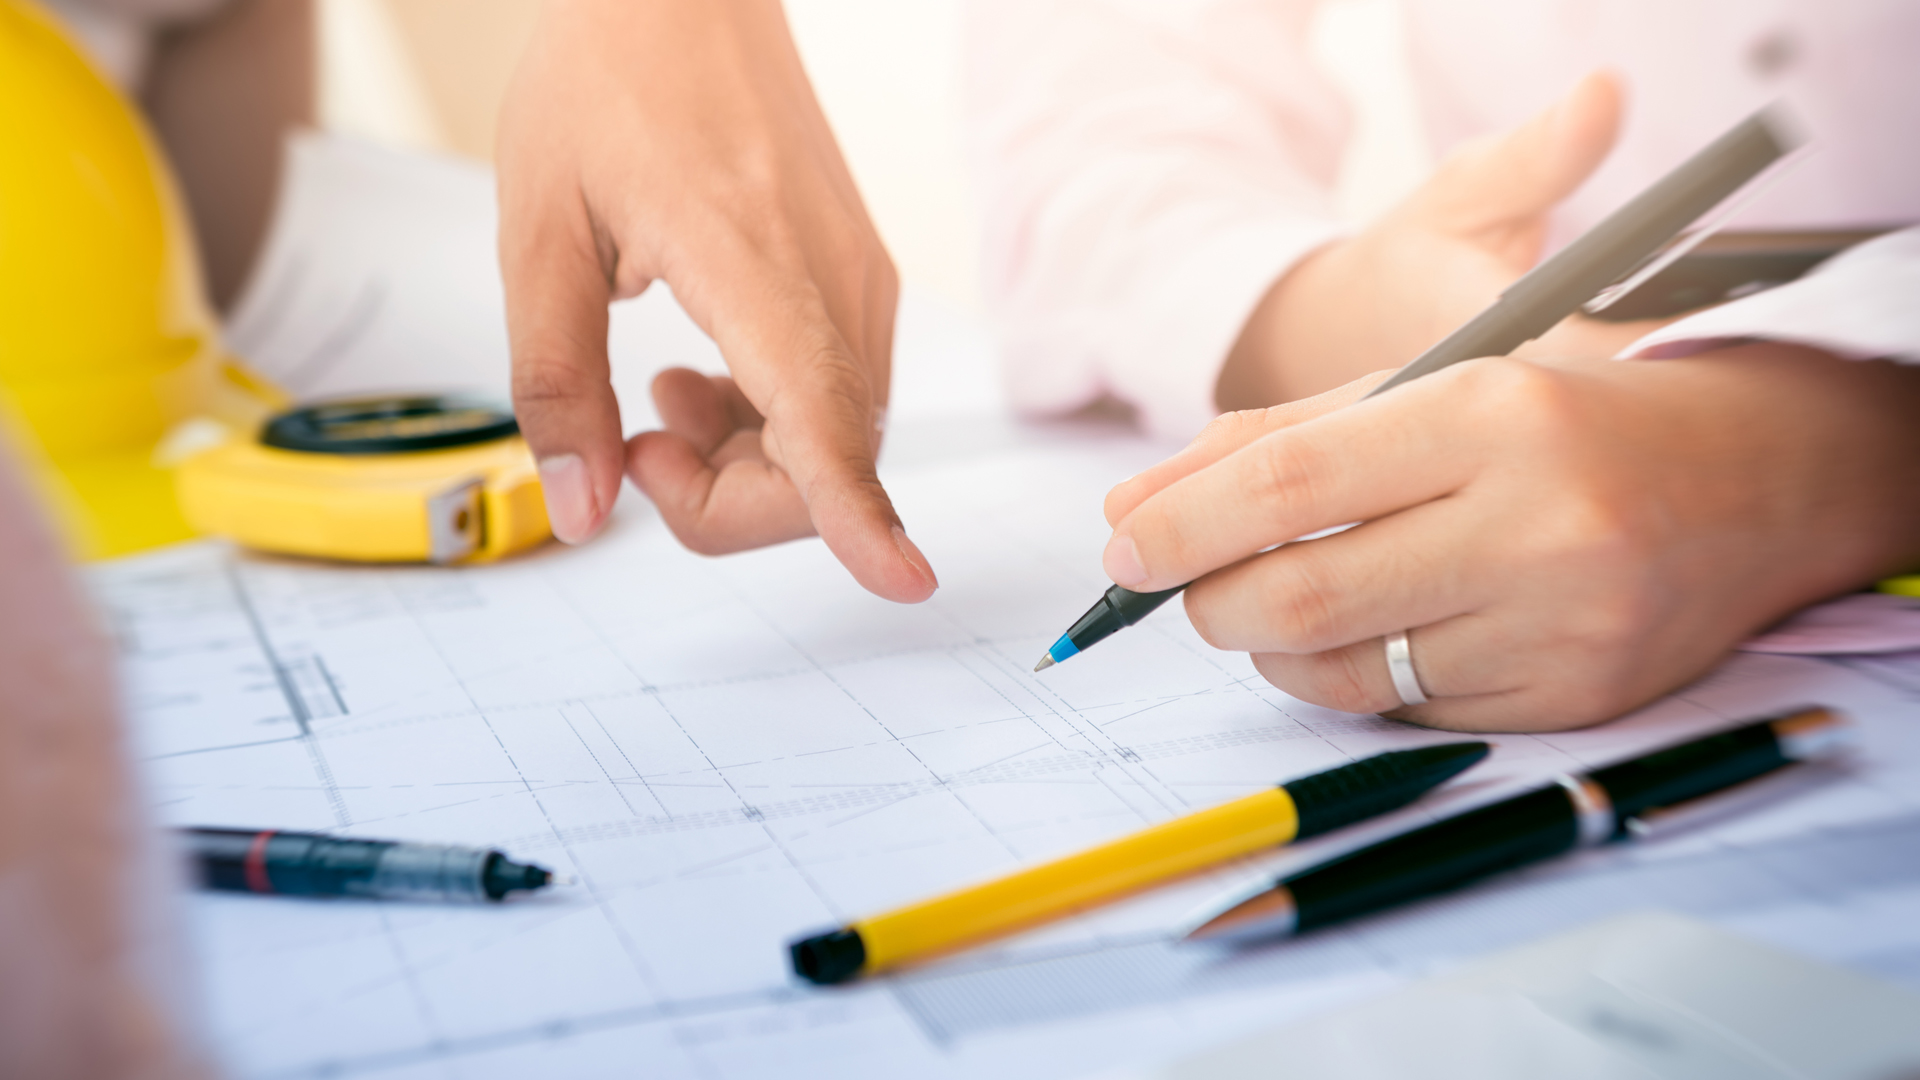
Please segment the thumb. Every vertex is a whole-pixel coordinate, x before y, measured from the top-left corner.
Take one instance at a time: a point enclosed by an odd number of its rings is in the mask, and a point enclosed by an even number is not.
[[[1544,214],[1578,188],[1609,154],[1617,135],[1625,95],[1618,75],[1601,69],[1587,75],[1560,101],[1512,131],[1471,141],[1453,153],[1409,202],[1408,209],[1424,217],[1429,227],[1497,244],[1508,239],[1537,241]],[[1524,253],[1529,263],[1535,253]]]
[[[610,382],[607,347],[609,283],[584,212],[540,212],[503,196],[500,253],[511,353],[514,412],[537,463],[553,534],[564,543],[581,543],[597,533],[619,494],[625,455],[618,405]],[[577,200],[547,199],[549,207],[578,207]]]

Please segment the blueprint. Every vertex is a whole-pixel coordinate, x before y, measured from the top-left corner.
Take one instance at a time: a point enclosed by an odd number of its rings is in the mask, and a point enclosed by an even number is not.
[[[1543,777],[1804,699],[1847,705],[1869,733],[1867,761],[1832,785],[1695,837],[1596,853],[1351,928],[1248,953],[1175,947],[1168,929],[1249,867],[1232,867],[888,979],[831,991],[803,987],[785,971],[786,940],[1379,750],[1451,737],[1374,717],[1328,713],[1275,692],[1243,660],[1200,643],[1175,605],[1090,653],[1036,677],[1030,661],[1097,590],[1101,487],[1137,463],[1139,447],[1091,440],[887,476],[944,585],[929,604],[899,608],[863,595],[815,542],[715,560],[684,553],[642,504],[629,504],[601,542],[490,567],[373,569],[293,563],[197,544],[105,567],[94,578],[125,653],[141,757],[167,820],[495,845],[578,878],[577,884],[504,906],[456,907],[199,895],[191,908],[218,1041],[241,1076],[428,1076],[619,1075],[678,1076],[1051,1076],[1186,1050],[1294,1010],[1317,1008],[1616,910],[1665,905],[1920,985],[1920,775],[1913,695],[1833,664],[1749,655],[1701,685],[1621,724],[1558,736],[1498,736],[1494,758],[1437,799],[1372,826],[1373,833]]]
[[[501,905],[448,906],[197,894],[188,906],[212,1036],[236,1076],[393,1078],[656,1077],[1056,1077],[1170,1058],[1618,911],[1661,906],[1912,987],[1920,977],[1920,660],[1905,656],[1858,664],[1750,654],[1642,713],[1590,731],[1496,738],[1490,761],[1422,803],[1356,831],[1221,869],[1021,935],[851,987],[809,988],[787,973],[784,943],[802,935],[1382,750],[1458,737],[1387,720],[1317,709],[1271,688],[1243,657],[1206,647],[1175,603],[1085,655],[1035,676],[1033,660],[1101,591],[1102,494],[1169,450],[1097,421],[1021,426],[998,412],[978,330],[909,296],[902,313],[896,404],[881,474],[942,584],[927,604],[897,607],[864,594],[813,540],[717,559],[688,554],[631,491],[599,540],[481,567],[365,567],[276,559],[205,541],[96,567],[90,580],[122,653],[136,750],[163,821],[488,845],[572,876],[575,883]],[[1225,886],[1583,766],[1809,700],[1847,708],[1865,739],[1856,761],[1770,807],[1664,841],[1599,850],[1300,941],[1236,951],[1174,945],[1170,928]],[[263,315],[244,327],[259,366],[309,391],[351,389],[353,358],[382,350],[388,383],[460,377],[463,349],[478,357],[470,384],[488,385],[489,316],[461,319],[445,340],[369,313],[350,284],[301,290],[305,334],[284,335]],[[614,376],[625,396],[697,335],[663,294],[648,294]],[[319,361],[302,346],[347,323],[362,344]],[[369,258],[394,296],[412,289],[392,259]],[[295,237],[277,236],[283,265],[313,267]],[[429,357],[411,376],[394,356]]]

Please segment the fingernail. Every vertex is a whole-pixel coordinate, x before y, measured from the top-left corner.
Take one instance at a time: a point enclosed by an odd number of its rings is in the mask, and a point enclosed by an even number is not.
[[[1116,536],[1107,546],[1103,554],[1103,568],[1111,580],[1124,587],[1130,588],[1147,580],[1148,574],[1141,562],[1134,542],[1128,536]]]
[[[578,544],[590,538],[598,523],[598,516],[583,460],[577,454],[563,454],[539,460],[538,467],[551,527],[555,537],[565,543]]]
[[[925,556],[907,535],[901,526],[896,525],[892,527],[892,535],[898,549],[904,558],[917,570],[931,590],[937,590],[939,586],[938,580]]]

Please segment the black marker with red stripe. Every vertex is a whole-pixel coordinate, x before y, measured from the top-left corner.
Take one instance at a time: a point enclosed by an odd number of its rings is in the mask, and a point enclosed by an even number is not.
[[[502,900],[509,892],[537,890],[553,882],[553,873],[542,867],[514,862],[498,851],[445,845],[356,839],[310,833],[190,827],[177,833],[203,888],[297,896],[347,896],[384,899],[435,900]]]

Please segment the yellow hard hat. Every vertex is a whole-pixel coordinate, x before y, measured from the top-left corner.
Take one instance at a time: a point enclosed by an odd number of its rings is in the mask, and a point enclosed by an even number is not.
[[[170,466],[162,450],[170,434],[200,417],[248,426],[284,399],[225,355],[215,319],[204,298],[196,250],[167,165],[137,113],[70,42],[54,18],[28,0],[0,0],[0,425],[10,429],[15,450],[26,457],[79,555],[105,558],[183,539],[193,534],[177,506]]]

